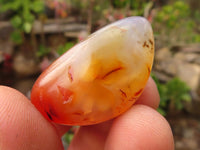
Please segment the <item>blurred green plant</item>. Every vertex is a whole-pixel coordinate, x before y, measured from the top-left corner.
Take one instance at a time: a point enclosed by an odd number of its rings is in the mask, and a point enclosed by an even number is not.
[[[69,145],[73,138],[75,133],[79,127],[80,126],[74,126],[66,133],[65,133],[63,137],[64,141],[65,142]]]
[[[21,44],[23,41],[21,33],[19,30],[14,30],[11,35],[11,37],[12,41],[16,43],[17,44]]]
[[[48,48],[44,45],[39,45],[38,51],[36,52],[36,56],[40,58],[45,56],[49,54],[50,53],[50,49]]]
[[[146,6],[153,3],[146,0],[100,0],[102,1],[96,0],[82,0],[81,4],[79,0],[72,0],[74,1],[66,0],[67,4],[73,8],[73,10],[77,9],[76,13],[79,12],[83,20],[87,20],[88,24],[88,26],[91,26],[93,32],[94,31],[96,26],[98,28],[105,25],[109,23],[123,18],[126,17],[134,15],[135,16],[143,16]]]
[[[129,6],[130,0],[113,0],[112,3],[113,6],[117,8],[122,8],[127,6],[128,4]]]
[[[36,56],[39,58],[41,58],[48,55],[50,52],[51,54],[51,52],[50,48],[46,47],[46,46],[41,44],[40,46],[39,44],[39,47],[36,53]],[[66,52],[76,44],[72,42],[68,42],[64,45],[60,45],[57,49],[56,51],[58,55],[61,55],[65,53]]]
[[[23,41],[24,36],[22,35],[25,33],[30,33],[35,19],[35,15],[40,14],[44,9],[44,2],[40,0],[0,0],[0,5],[1,7],[0,12],[11,11],[12,11],[14,15],[11,19],[10,21],[15,30],[11,36],[11,37],[16,44],[21,44]]]
[[[71,144],[70,143],[74,136],[74,133],[69,131],[64,135],[64,139],[67,144]]]
[[[191,100],[191,97],[189,93],[190,89],[185,82],[184,82],[178,78],[174,78],[168,82],[167,83],[166,85],[167,89],[167,93],[166,93],[168,97],[171,101],[171,107],[174,107],[179,110],[183,109],[184,105],[183,104],[184,101],[188,101],[187,102]]]
[[[180,1],[175,1],[174,3],[160,7],[162,8],[158,10],[154,19],[153,26],[155,34],[157,38],[161,44],[159,45],[165,45],[167,44],[169,46],[173,45],[191,43],[195,42],[200,42],[200,34],[199,34],[194,30],[196,25],[195,21],[191,18],[191,11],[188,4],[186,2],[182,1],[178,0]]]
[[[68,42],[64,45],[60,45],[57,50],[57,52],[60,56],[61,55],[63,54],[75,45],[76,44],[72,42]]]
[[[145,14],[145,8],[146,10],[148,6],[150,9],[153,5],[153,2],[151,1],[141,0],[137,0],[133,2],[134,1],[130,0],[130,7],[132,11],[132,15],[137,16],[144,16]],[[145,17],[147,17],[146,15]]]
[[[170,109],[182,110],[184,107],[184,102],[187,101],[187,102],[191,101],[191,97],[189,93],[190,89],[185,82],[176,77],[172,79],[165,84],[159,82],[159,81],[154,74],[152,74],[152,78],[153,78],[157,86],[160,96],[160,104],[158,110],[161,114],[165,116]]]

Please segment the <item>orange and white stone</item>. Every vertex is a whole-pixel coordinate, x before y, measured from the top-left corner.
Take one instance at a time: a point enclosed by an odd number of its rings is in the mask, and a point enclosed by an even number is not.
[[[59,124],[74,125],[87,125],[99,123],[113,118],[123,113],[133,105],[142,92],[149,77],[152,66],[154,54],[154,39],[151,26],[147,20],[141,17],[131,17],[117,21],[103,28],[91,35],[84,41],[75,46],[55,61],[48,69],[43,72],[34,85],[31,94],[31,101],[35,106],[47,119]]]

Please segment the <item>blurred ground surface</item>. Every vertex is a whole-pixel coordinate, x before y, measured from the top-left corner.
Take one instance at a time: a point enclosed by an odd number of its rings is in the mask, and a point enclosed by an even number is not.
[[[180,114],[176,116],[169,116],[167,119],[169,122],[172,128],[174,136],[175,141],[175,145],[176,149],[174,150],[200,150],[200,118],[196,118],[189,115],[181,114]]]

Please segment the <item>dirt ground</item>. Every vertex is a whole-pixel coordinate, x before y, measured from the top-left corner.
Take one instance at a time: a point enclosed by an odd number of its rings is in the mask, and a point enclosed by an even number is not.
[[[200,150],[200,118],[194,117],[190,115],[182,114],[180,114],[176,116],[171,116],[167,117],[167,119],[169,122],[172,128],[173,133],[175,142],[175,150]]]

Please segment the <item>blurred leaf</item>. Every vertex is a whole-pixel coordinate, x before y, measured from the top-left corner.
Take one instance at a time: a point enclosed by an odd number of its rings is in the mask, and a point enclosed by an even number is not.
[[[14,30],[16,31],[12,32],[11,37],[12,41],[16,44],[21,44],[23,41],[21,34],[22,33],[18,30]]]
[[[25,13],[24,12],[23,17],[24,21],[28,22],[33,23],[34,19],[35,21],[35,16],[29,12]]]
[[[32,24],[28,22],[25,22],[23,26],[24,26],[24,30],[26,33],[30,33],[32,28]]]
[[[50,49],[43,45],[40,45],[38,51],[36,53],[37,57],[42,57],[48,55],[50,53]]]
[[[157,110],[161,115],[166,116],[167,113],[166,112],[164,109],[161,109],[160,106]]]
[[[167,113],[167,111],[170,103],[174,103],[173,104],[177,110],[179,110],[183,109],[184,105],[183,104],[184,101],[188,101],[187,102],[191,101],[191,97],[189,93],[190,88],[187,85],[187,84],[178,78],[174,78],[166,83],[167,84],[160,83],[159,81],[153,73],[152,75],[151,75],[155,82],[157,86],[160,96],[160,104],[158,110],[163,116],[163,114],[166,115]]]
[[[67,132],[64,136],[65,141],[66,141],[69,145],[72,139],[73,139],[74,135],[73,133]]]
[[[11,23],[14,28],[20,28],[22,24],[22,20],[21,17],[20,17],[17,15],[15,16],[11,19]]]
[[[193,41],[198,43],[199,41],[200,43],[200,34],[195,35],[193,37]]]
[[[177,45],[182,44],[197,42],[199,42],[198,38],[196,38],[198,33],[195,29],[198,28],[199,25],[195,22],[193,18],[191,18],[191,13],[192,11],[186,1],[177,0],[170,4],[162,6],[157,12],[155,17],[153,23],[154,32],[159,33],[157,36],[159,40],[160,45],[164,45],[171,46],[175,44]]]
[[[10,19],[12,20],[10,20],[13,27],[21,32],[30,33],[32,26],[33,23],[37,14],[43,11],[44,7],[44,2],[40,0],[4,0],[0,0],[0,4],[1,8],[0,10],[1,12],[9,10],[13,11],[15,14],[15,16]],[[16,39],[14,40],[17,41],[16,36],[17,38],[17,31],[15,34],[14,32],[12,39]]]
[[[177,101],[176,100],[175,105],[177,110],[179,110],[183,109],[183,104]]]
[[[35,0],[37,1],[33,1],[31,6],[30,7],[33,11],[37,13],[41,13],[44,9],[44,2],[39,0]]]
[[[125,7],[128,3],[128,1],[126,0],[114,0],[113,2],[115,7],[120,8]]]
[[[20,9],[20,6],[23,1],[18,0],[14,0],[6,1],[8,0],[4,0],[0,1],[0,3],[1,7],[0,12],[4,12],[8,10],[18,11],[16,10]]]
[[[191,96],[187,93],[186,93],[182,95],[182,99],[183,101],[187,101],[187,102],[191,101]]]
[[[74,43],[70,42],[68,42],[63,46],[59,46],[57,50],[57,53],[60,55],[64,54],[64,53],[74,46]]]

